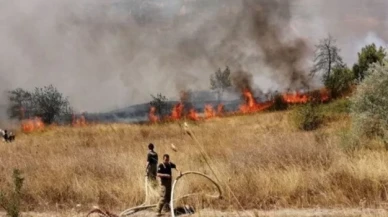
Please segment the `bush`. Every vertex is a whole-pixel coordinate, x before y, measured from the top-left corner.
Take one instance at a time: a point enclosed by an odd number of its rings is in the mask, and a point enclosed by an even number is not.
[[[365,137],[369,139],[382,139],[386,145],[388,142],[388,117],[387,113],[388,109],[388,64],[386,61],[385,64],[375,64],[370,67],[366,76],[359,86],[355,94],[351,99],[352,104],[351,109],[352,127],[353,133],[359,137]]]
[[[274,103],[272,107],[271,108],[272,111],[280,111],[288,109],[288,103],[285,102],[282,95],[280,94],[276,94],[273,99],[274,101]]]
[[[325,79],[324,82],[325,86],[330,90],[332,99],[333,98],[337,98],[342,96],[350,91],[354,80],[353,73],[349,68],[341,66],[342,67],[338,67],[334,68],[332,74]]]
[[[318,105],[313,103],[308,103],[306,104],[301,106],[297,108],[293,111],[292,117],[295,124],[298,129],[302,130],[309,131],[317,129],[322,122],[322,117],[319,111]]]
[[[19,217],[20,215],[21,195],[21,189],[23,184],[24,178],[21,177],[21,174],[19,170],[15,169],[13,172],[13,181],[15,186],[14,187],[13,192],[6,194],[2,192],[0,192],[0,206],[4,208],[7,212],[7,216],[14,217]]]

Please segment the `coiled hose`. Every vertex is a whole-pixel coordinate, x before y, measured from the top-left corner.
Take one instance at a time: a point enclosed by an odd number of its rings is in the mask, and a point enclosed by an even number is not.
[[[171,200],[170,204],[171,214],[172,217],[175,217],[174,206],[174,201],[175,201],[194,196],[199,195],[199,193],[188,194],[176,199],[174,199],[174,194],[175,188],[179,180],[183,177],[187,175],[196,175],[204,177],[214,185],[216,186],[218,192],[214,195],[204,195],[204,196],[215,199],[222,199],[222,191],[220,186],[218,183],[208,176],[202,173],[194,171],[188,171],[183,173],[174,180],[171,191]],[[146,176],[145,183],[145,202],[142,204],[138,206],[131,208],[128,209],[122,212],[118,215],[113,214],[108,211],[104,211],[98,208],[96,208],[90,211],[87,215],[87,217],[90,215],[95,213],[100,215],[102,217],[123,217],[128,216],[140,211],[146,210],[152,208],[157,207],[158,204],[146,205],[149,198],[148,185],[148,180]]]

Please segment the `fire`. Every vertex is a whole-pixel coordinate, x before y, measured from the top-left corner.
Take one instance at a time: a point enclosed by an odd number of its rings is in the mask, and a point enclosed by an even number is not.
[[[35,117],[35,118],[22,121],[22,131],[26,133],[30,133],[34,131],[44,130],[44,124],[40,117]]]
[[[188,114],[188,118],[193,121],[198,121],[199,119],[197,112],[196,113],[195,109],[192,108],[192,110],[191,108]]]
[[[296,94],[292,94],[286,93],[282,95],[284,101],[289,104],[306,103],[308,102],[309,98],[307,94],[302,94],[298,92],[294,93]]]
[[[178,120],[182,118],[182,115],[184,107],[183,103],[179,103],[173,107],[171,115],[170,119],[171,118],[173,120]]]
[[[244,104],[240,106],[240,112],[244,114],[247,113],[249,113],[261,111],[266,109],[272,106],[273,102],[271,101],[264,103],[257,103],[257,102],[253,96],[252,92],[250,90],[246,89],[243,91],[243,95],[245,99],[245,104]]]
[[[83,127],[87,125],[86,122],[86,120],[84,116],[82,115],[81,114],[80,118],[78,118],[73,114],[72,126],[75,127]]]
[[[214,117],[216,116],[216,112],[214,110],[212,105],[205,105],[204,113],[205,119],[209,119]]]
[[[154,123],[158,121],[159,119],[157,115],[155,115],[156,111],[156,108],[152,106],[150,109],[149,116],[149,120]]]
[[[217,115],[221,116],[224,112],[224,105],[223,104],[219,104],[217,107]]]
[[[284,101],[289,104],[304,104],[310,101],[311,99],[311,97],[309,93],[301,94],[303,93],[297,92],[294,94],[286,93],[282,95]],[[329,100],[330,99],[329,94],[329,93],[326,89],[323,89],[319,90],[319,98],[320,102],[325,102]]]
[[[185,117],[193,121],[206,120],[219,116],[228,115],[238,114],[240,113],[244,114],[258,112],[263,111],[269,108],[274,105],[274,100],[269,100],[265,102],[257,102],[252,92],[248,88],[243,90],[242,95],[244,99],[244,103],[239,106],[239,110],[237,112],[233,112],[225,113],[223,104],[217,105],[216,109],[211,104],[206,104],[204,108],[203,117],[199,116],[195,109],[190,109],[186,116],[184,113],[184,106],[182,101],[175,105],[172,110],[170,116],[166,119],[171,120],[179,120]],[[317,99],[316,97],[319,97],[320,102],[327,102],[330,98],[329,92],[325,89],[321,89],[321,90],[313,92],[317,94],[296,92],[294,93],[285,93],[281,95],[285,103],[290,104],[298,104],[307,103],[312,100]],[[155,115],[155,108],[151,106],[149,114],[149,120],[154,123],[160,119]]]

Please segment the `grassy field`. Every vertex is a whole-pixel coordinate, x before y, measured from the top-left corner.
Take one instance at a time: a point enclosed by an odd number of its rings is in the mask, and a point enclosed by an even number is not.
[[[205,148],[212,161],[212,165],[221,181],[225,198],[217,201],[196,198],[197,206],[224,210],[241,209],[240,205],[245,209],[301,208],[313,207],[381,207],[388,199],[388,152],[376,149],[362,150],[347,152],[343,151],[344,133],[351,125],[347,115],[338,115],[325,122],[321,128],[312,132],[303,132],[296,129],[291,121],[289,112],[275,112],[218,119],[197,123],[190,123],[191,128]],[[42,210],[71,209],[80,204],[82,209],[88,210],[93,204],[109,209],[120,210],[143,203],[144,197],[144,177],[148,142],[153,142],[159,155],[169,153],[172,161],[183,171],[193,170],[203,172],[212,176],[200,153],[197,145],[182,129],[178,123],[157,125],[126,125],[122,124],[98,125],[81,128],[57,127],[28,135],[19,135],[13,144],[0,143],[0,189],[7,190],[12,182],[12,169],[17,168],[22,170],[25,181],[23,188],[23,207],[28,210]],[[178,187],[178,196],[193,191],[212,191],[212,187],[201,178],[186,178]],[[179,151],[174,152],[170,147],[173,142]],[[152,192],[153,200],[157,200],[156,192]],[[227,185],[233,192],[228,191]]]

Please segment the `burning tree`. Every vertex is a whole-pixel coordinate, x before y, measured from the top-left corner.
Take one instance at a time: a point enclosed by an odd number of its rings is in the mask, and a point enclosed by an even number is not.
[[[217,91],[217,97],[218,101],[220,101],[223,93],[224,92],[226,88],[230,87],[232,85],[231,80],[231,76],[230,78],[231,73],[229,67],[225,67],[227,68],[223,71],[219,68],[215,73],[210,76],[210,81],[211,89]]]
[[[49,124],[53,123],[55,121],[67,121],[69,117],[71,118],[72,108],[71,110],[70,104],[67,98],[62,95],[56,88],[51,85],[41,88],[37,88],[32,92],[27,91],[20,88],[8,92],[9,107],[8,108],[9,118],[17,118],[21,120],[28,118],[29,119],[35,117],[40,117],[44,123]]]
[[[154,115],[155,113],[159,115],[161,118],[167,112],[168,108],[167,100],[168,100],[166,96],[165,96],[160,93],[159,93],[155,96],[151,95],[151,97],[154,99],[150,102],[151,108],[151,110],[153,110]]]

